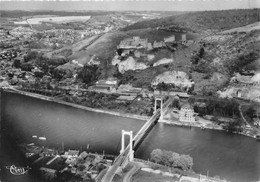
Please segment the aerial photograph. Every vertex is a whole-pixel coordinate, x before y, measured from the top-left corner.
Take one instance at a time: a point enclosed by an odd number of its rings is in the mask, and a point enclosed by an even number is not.
[[[0,0],[0,182],[260,182],[260,0],[254,0],[50,0]]]

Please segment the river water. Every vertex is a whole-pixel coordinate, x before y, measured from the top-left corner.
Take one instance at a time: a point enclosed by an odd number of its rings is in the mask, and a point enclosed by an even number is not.
[[[52,147],[60,147],[62,142],[64,142],[65,149],[81,149],[99,153],[118,154],[120,149],[121,134],[121,130],[132,130],[135,134],[145,121],[120,117],[101,113],[97,113],[83,110],[64,105],[12,93],[2,92],[2,121],[1,132],[6,131],[14,135],[19,142],[35,143]],[[203,130],[196,128],[185,128],[166,125],[159,122],[151,131],[136,151],[135,155],[137,158],[148,159],[152,150],[157,148],[169,150],[184,154],[188,154],[192,156],[194,160],[194,171],[198,173],[205,174],[208,172],[210,176],[218,176],[236,182],[256,181],[260,179],[260,142],[244,136],[230,134],[222,131],[207,130]],[[48,139],[45,141],[38,141],[32,138],[32,135],[44,136]],[[0,138],[6,141],[6,138]]]

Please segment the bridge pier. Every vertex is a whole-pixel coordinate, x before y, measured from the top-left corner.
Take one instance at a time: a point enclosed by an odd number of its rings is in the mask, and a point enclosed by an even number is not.
[[[160,114],[161,112],[159,120],[163,120],[163,112],[164,114],[163,110],[164,98],[163,96],[159,97],[155,97],[154,114],[155,113],[157,109],[158,101],[160,101]]]
[[[120,154],[123,154],[125,150],[125,135],[129,135],[130,139],[129,144],[130,148],[129,149],[129,161],[133,161],[134,157],[133,144],[133,132],[131,131],[127,132],[129,131],[122,130],[121,146]]]

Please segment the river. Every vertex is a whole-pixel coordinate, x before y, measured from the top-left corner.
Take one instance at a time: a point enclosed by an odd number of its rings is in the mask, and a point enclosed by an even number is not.
[[[115,116],[107,114],[88,111],[75,108],[53,102],[38,99],[18,94],[3,92],[1,105],[2,119],[2,123],[1,131],[7,131],[12,133],[21,142],[31,143],[32,142],[51,147],[60,147],[63,141],[66,149],[81,149],[99,153],[118,154],[120,149],[121,130],[132,130],[135,134],[145,121]],[[158,148],[169,150],[184,154],[188,154],[192,156],[194,160],[194,171],[198,173],[205,174],[208,172],[210,176],[218,176],[235,182],[256,181],[260,179],[260,142],[245,136],[231,134],[221,131],[207,130],[203,130],[196,128],[185,128],[167,125],[158,123],[147,136],[137,150],[135,155],[137,158],[148,159],[152,150]],[[33,140],[32,135],[43,136],[47,138],[46,142]],[[8,140],[3,138],[1,140]]]

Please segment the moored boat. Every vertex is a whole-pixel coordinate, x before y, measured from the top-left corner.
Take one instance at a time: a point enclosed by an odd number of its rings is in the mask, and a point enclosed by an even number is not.
[[[44,137],[39,137],[39,140],[46,140],[46,139],[45,135]]]

